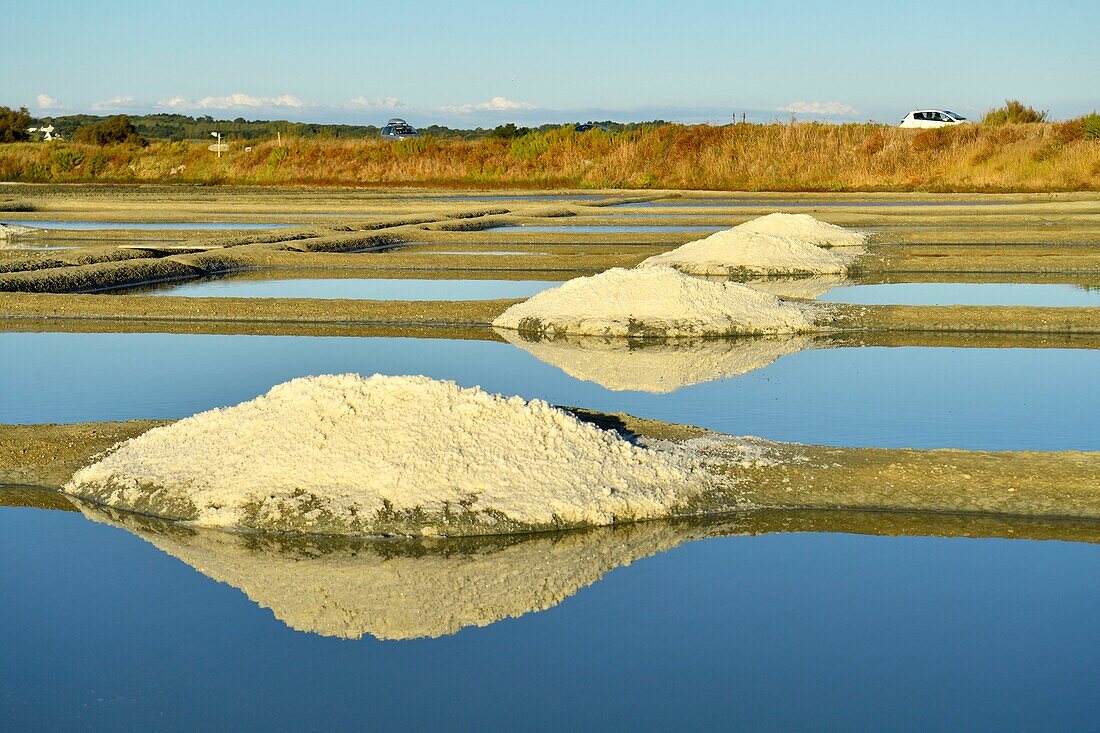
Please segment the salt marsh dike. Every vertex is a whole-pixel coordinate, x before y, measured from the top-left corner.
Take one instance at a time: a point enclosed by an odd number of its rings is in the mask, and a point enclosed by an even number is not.
[[[724,514],[752,509],[847,509],[1100,520],[1100,454],[849,448],[801,445],[727,436],[701,429],[505,398],[422,378],[346,376],[296,379],[255,400],[170,424],[126,423],[55,426],[0,426],[0,484],[64,485],[70,496],[112,509],[214,528],[265,533],[324,535],[457,536],[494,535],[630,523],[643,520]]]

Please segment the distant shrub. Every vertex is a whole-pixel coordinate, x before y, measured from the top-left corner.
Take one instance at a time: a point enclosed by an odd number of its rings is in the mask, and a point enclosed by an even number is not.
[[[1087,139],[1100,139],[1100,114],[1094,113],[1054,125],[1054,134],[1061,143],[1069,143]]]
[[[533,132],[532,128],[526,127],[518,127],[513,123],[509,123],[500,125],[493,129],[491,133],[492,137],[503,139],[514,139],[525,136]]]
[[[1048,116],[1048,111],[1038,111],[1030,106],[1026,106],[1017,100],[1006,100],[1005,106],[986,112],[981,121],[982,124],[995,126],[1013,123],[1038,123],[1046,121]]]
[[[143,147],[149,143],[144,137],[138,134],[135,127],[126,115],[118,115],[94,124],[78,128],[73,134],[73,140],[77,142],[102,146],[124,143],[136,145]]]
[[[0,143],[29,141],[30,136],[27,130],[34,120],[29,114],[27,108],[23,107],[16,110],[6,107],[0,106]]]
[[[1054,136],[1062,143],[1069,143],[1084,139],[1085,137],[1083,118],[1077,119],[1055,124],[1054,129]]]

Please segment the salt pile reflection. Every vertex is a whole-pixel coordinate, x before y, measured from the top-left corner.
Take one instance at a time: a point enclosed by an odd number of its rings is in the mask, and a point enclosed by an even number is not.
[[[824,343],[809,335],[723,338],[661,342],[595,337],[572,336],[547,340],[531,339],[516,331],[498,329],[497,333],[514,345],[579,380],[593,382],[611,391],[637,391],[662,394],[671,393],[689,386],[733,377],[767,367],[781,357],[809,349],[823,347]]]

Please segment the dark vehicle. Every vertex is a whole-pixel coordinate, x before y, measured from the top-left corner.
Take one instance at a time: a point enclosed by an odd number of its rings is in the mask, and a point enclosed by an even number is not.
[[[380,134],[383,139],[396,141],[414,138],[419,138],[421,135],[417,129],[408,124],[405,120],[398,118],[394,118],[389,120],[385,126],[381,129]]]
[[[599,130],[605,132],[610,132],[609,128],[604,125],[590,122],[590,123],[579,124],[575,125],[575,132],[580,133],[584,133],[593,130]]]

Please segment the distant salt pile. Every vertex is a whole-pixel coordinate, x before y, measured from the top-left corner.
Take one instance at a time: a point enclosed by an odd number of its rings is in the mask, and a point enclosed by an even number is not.
[[[855,259],[855,254],[825,248],[789,236],[752,232],[735,227],[683,245],[668,252],[650,257],[639,264],[640,268],[662,267],[667,266],[695,275],[750,276],[842,274]]]
[[[801,240],[816,245],[828,247],[858,247],[866,243],[868,237],[866,233],[849,229],[821,221],[808,214],[773,213],[746,222],[733,228],[740,231],[785,236]]]
[[[701,478],[684,455],[636,446],[613,432],[602,430],[544,402],[497,396],[428,378],[344,375],[301,378],[276,386],[265,395],[233,407],[209,411],[141,435],[75,475],[64,489],[72,495],[116,508],[213,527],[332,534],[481,534],[566,526],[599,525],[666,515],[692,496]]]
[[[687,276],[669,267],[647,267],[630,270],[615,268],[594,276],[575,278],[509,308],[493,322],[493,326],[547,339],[564,334],[638,338],[692,337],[726,335],[759,335],[815,331],[813,306],[787,303],[772,295],[735,283],[713,282]]]

